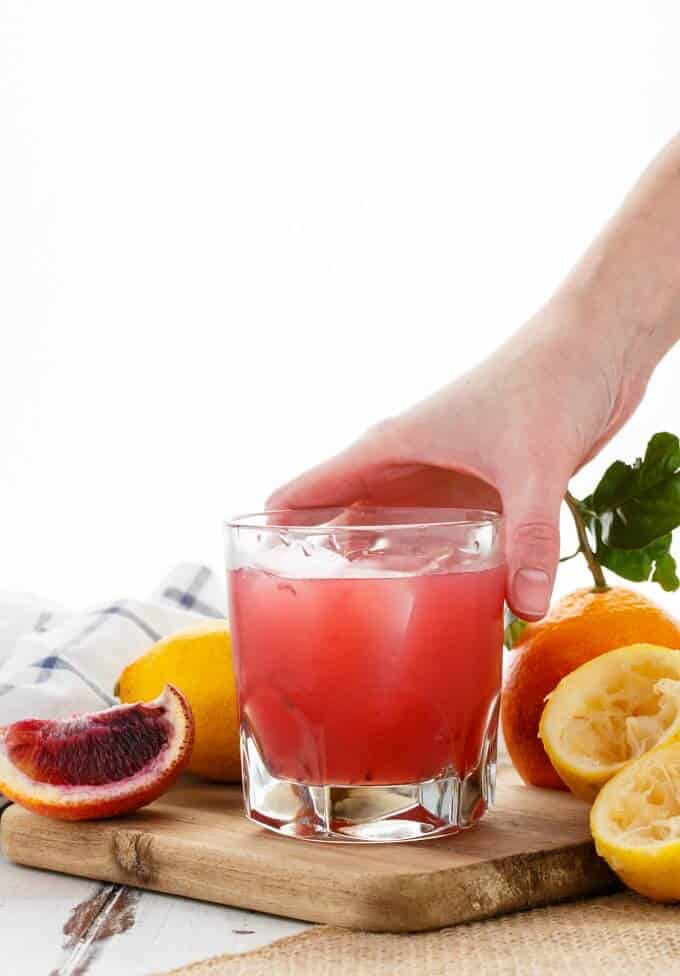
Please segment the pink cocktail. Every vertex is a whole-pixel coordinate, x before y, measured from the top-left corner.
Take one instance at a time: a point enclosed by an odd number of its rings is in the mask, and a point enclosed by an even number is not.
[[[351,510],[276,514],[233,521],[229,530],[230,621],[233,636],[241,717],[246,805],[251,818],[288,834],[322,839],[401,840],[452,832],[480,818],[491,798],[500,679],[504,580],[500,519],[495,514],[444,510]]]

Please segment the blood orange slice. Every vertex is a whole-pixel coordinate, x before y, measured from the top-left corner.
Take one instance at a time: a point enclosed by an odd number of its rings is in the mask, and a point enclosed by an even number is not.
[[[25,720],[0,729],[0,791],[16,802],[40,814],[67,820],[99,819],[135,810],[153,801],[170,787],[189,762],[194,738],[194,722],[189,703],[173,685],[167,685],[161,695],[152,702],[121,705],[96,713],[90,713],[62,720]]]

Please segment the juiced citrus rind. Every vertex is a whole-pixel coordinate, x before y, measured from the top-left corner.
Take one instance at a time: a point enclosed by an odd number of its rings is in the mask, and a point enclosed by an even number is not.
[[[13,763],[8,753],[6,741],[9,727],[0,730],[0,793],[17,803],[40,814],[66,820],[98,819],[125,813],[150,803],[164,793],[175,781],[189,762],[194,738],[194,722],[189,704],[181,693],[171,685],[167,685],[159,697],[146,705],[163,709],[174,733],[161,752],[136,773],[123,779],[98,785],[55,785],[34,779]],[[113,712],[131,707],[122,705],[106,711]],[[90,716],[81,716],[85,720]]]
[[[592,802],[604,784],[630,763],[651,749],[680,738],[680,655],[678,651],[649,644],[636,644],[606,653],[586,663],[562,679],[548,699],[539,724],[539,736],[556,771],[573,793],[587,802]]]
[[[646,897],[659,901],[680,901],[680,740],[652,749],[641,758],[628,764],[602,788],[591,810],[590,823],[597,850],[626,885]]]
[[[506,675],[502,699],[502,717],[504,738],[515,768],[526,783],[552,788],[566,787],[555,770],[538,736],[538,728],[546,697],[553,692],[560,680],[580,666],[604,653],[639,642],[680,649],[680,623],[638,591],[619,586],[613,586],[599,593],[591,587],[572,592],[558,601],[543,620],[528,624],[519,637]]]

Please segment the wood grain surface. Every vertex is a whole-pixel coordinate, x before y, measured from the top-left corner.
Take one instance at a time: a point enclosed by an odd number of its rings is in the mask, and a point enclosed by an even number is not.
[[[500,771],[496,806],[479,826],[451,838],[396,845],[329,845],[282,838],[249,823],[243,816],[239,789],[197,782],[186,782],[149,807],[127,817],[105,821],[71,824],[42,818],[15,805],[2,816],[2,848],[7,857],[20,864],[295,918],[375,931],[416,932],[616,889],[616,879],[595,853],[587,826],[588,807],[568,794],[523,786],[510,769]]]

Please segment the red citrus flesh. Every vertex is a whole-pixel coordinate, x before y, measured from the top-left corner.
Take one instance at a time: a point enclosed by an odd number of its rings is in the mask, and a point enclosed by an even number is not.
[[[16,802],[41,814],[67,820],[99,819],[135,810],[153,801],[170,787],[189,762],[194,738],[194,721],[189,704],[177,689],[168,684],[160,696],[152,702],[120,705],[99,713],[92,713],[57,721],[36,719],[21,721],[0,730],[0,791]]]

